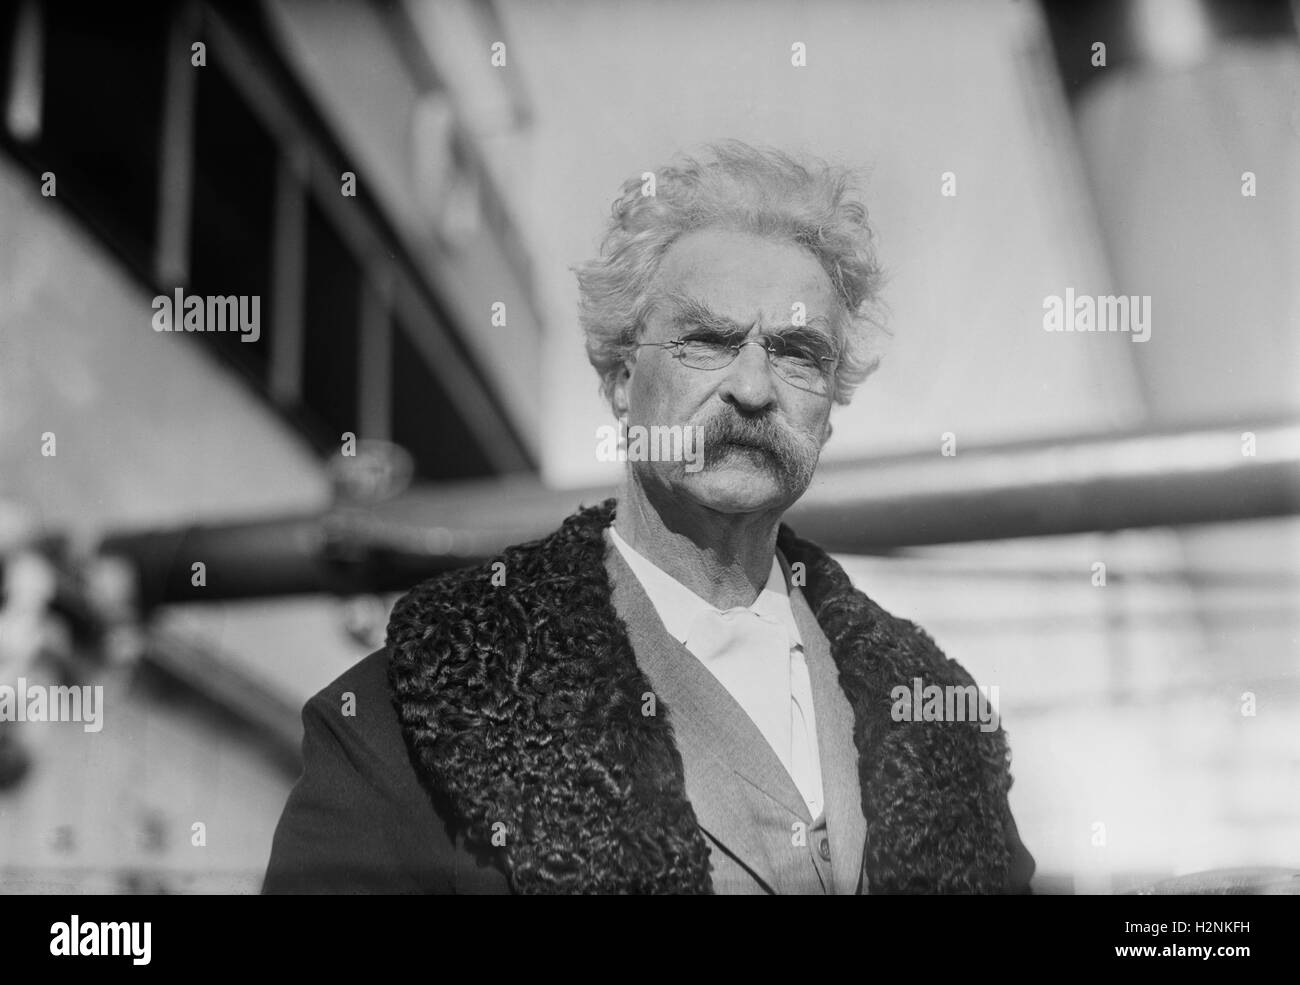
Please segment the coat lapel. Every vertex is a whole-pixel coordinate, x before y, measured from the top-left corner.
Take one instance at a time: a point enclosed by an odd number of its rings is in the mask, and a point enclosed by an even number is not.
[[[867,831],[866,821],[862,812],[857,750],[853,740],[854,717],[852,708],[838,683],[838,674],[823,635],[799,589],[795,586],[791,591],[791,605],[802,638],[811,681],[824,794],[824,809],[831,848],[831,864],[836,894],[855,894],[859,890]]]
[[[778,810],[794,821],[811,822],[797,788],[750,718],[709,671],[683,645],[668,634],[642,586],[617,550],[610,549],[606,557],[615,609],[623,619],[640,667],[653,684],[661,715],[666,713],[685,765],[685,789],[701,826],[714,842],[770,891],[777,891],[778,881],[773,859],[789,848],[787,828],[754,823],[756,815]]]
[[[570,517],[542,542],[512,546],[486,567],[462,569],[417,585],[397,602],[388,626],[389,682],[404,737],[432,792],[444,803],[470,851],[495,857],[514,891],[521,894],[616,893],[710,893],[709,846],[686,794],[682,760],[666,717],[642,714],[645,693],[652,691],[612,605],[603,532],[612,517],[612,501]],[[505,586],[493,577],[504,571]]]
[[[839,685],[852,708],[863,814],[868,823],[863,875],[872,893],[962,893],[999,891],[1007,885],[1014,828],[1006,796],[1010,787],[1009,754],[1002,729],[985,733],[977,722],[896,721],[893,715],[895,694],[915,683],[974,687],[974,680],[954,661],[947,658],[926,632],[906,620],[892,616],[855,588],[843,568],[821,549],[799,538],[784,524],[778,532],[778,548],[791,564],[802,563],[806,578],[803,596],[829,644]]]

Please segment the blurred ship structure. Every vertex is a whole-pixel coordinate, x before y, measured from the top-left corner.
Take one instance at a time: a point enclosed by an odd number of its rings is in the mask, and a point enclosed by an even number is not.
[[[0,721],[0,892],[256,892],[277,817],[298,770],[301,703],[382,641],[391,600],[413,582],[547,532],[578,505],[609,496],[616,470],[594,460],[594,427],[608,420],[581,352],[568,264],[587,256],[618,182],[676,150],[727,135],[875,163],[869,199],[889,271],[893,351],[837,423],[823,466],[790,524],[839,555],[855,582],[884,606],[921,624],[982,683],[998,685],[1014,758],[1012,804],[1044,892],[1112,892],[1208,869],[1300,865],[1300,608],[1300,55],[1289,5],[1194,3],[859,5],[710,4],[688,36],[655,5],[467,0],[137,4],[132,13],[22,1],[0,13],[0,679],[104,686],[104,726]],[[1044,333],[1041,299],[1065,290],[1153,297],[1151,341]],[[153,331],[154,297],[260,297],[260,336]],[[808,42],[809,75],[787,76],[790,41]],[[944,171],[958,176],[955,200],[937,195]]]
[[[39,543],[74,600],[105,533],[324,511],[339,495],[371,498],[404,484],[537,472],[541,339],[528,254],[523,250],[482,141],[467,121],[486,118],[442,79],[425,36],[437,27],[416,4],[154,4],[121,9],[21,2],[0,13],[0,96],[6,111],[0,167],[0,287],[0,516],[8,519],[7,561]],[[0,724],[29,746],[30,769],[0,800],[0,883],[9,889],[257,889],[272,823],[295,773],[301,699],[382,639],[383,621],[356,629],[358,603],[322,596],[302,604],[271,599],[236,612],[217,601],[194,612],[135,610],[151,627],[132,658],[135,670],[106,680],[106,725],[96,736],[66,725]],[[152,299],[183,295],[260,297],[260,339],[249,345],[236,333],[157,333]],[[74,644],[47,646],[25,666],[54,680],[105,667],[102,614],[93,607],[61,618],[82,630]],[[237,638],[246,631],[270,643],[280,633],[301,656],[268,667]],[[521,92],[501,88],[501,139],[519,139],[528,116]],[[457,22],[463,45],[486,46],[489,24],[475,17]],[[204,847],[191,844],[195,822],[211,833]],[[211,564],[213,584],[239,575]],[[510,317],[490,326],[498,301]],[[54,455],[39,454],[48,433]]]

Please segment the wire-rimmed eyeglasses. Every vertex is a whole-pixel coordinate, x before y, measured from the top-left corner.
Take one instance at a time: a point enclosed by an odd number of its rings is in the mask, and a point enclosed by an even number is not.
[[[752,344],[760,345],[767,352],[769,364],[779,377],[796,388],[822,396],[830,392],[839,358],[832,343],[817,333],[792,333],[787,334],[760,335],[737,342],[725,337],[678,339],[656,342],[637,343],[637,347],[657,347],[671,349],[675,358],[688,368],[710,371],[724,369],[735,361],[743,347]]]

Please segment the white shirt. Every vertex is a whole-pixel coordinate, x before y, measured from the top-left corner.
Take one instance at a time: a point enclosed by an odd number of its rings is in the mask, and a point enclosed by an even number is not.
[[[775,555],[766,585],[751,606],[719,610],[632,548],[610,525],[608,535],[642,585],[669,634],[683,644],[721,683],[760,730],[802,795],[814,821],[823,809],[823,792],[810,678],[783,571]]]

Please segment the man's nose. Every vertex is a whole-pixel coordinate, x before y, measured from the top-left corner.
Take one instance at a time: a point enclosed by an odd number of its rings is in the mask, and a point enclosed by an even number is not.
[[[774,403],[777,398],[776,385],[765,344],[755,343],[743,345],[732,364],[726,368],[719,395],[726,401],[745,411],[759,411]]]

